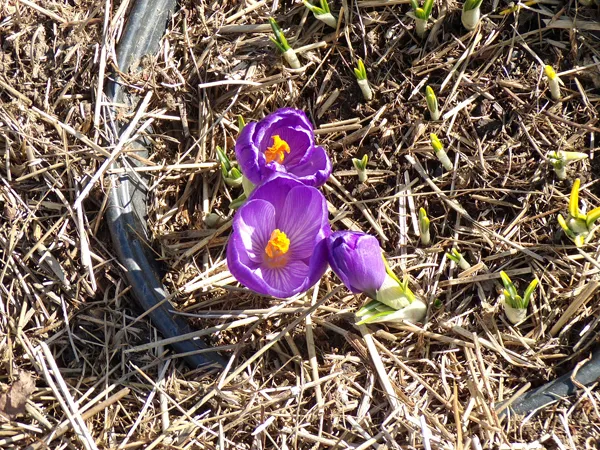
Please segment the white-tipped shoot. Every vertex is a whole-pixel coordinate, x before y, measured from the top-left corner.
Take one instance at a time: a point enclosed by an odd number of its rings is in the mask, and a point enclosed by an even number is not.
[[[588,158],[587,154],[580,152],[568,152],[557,150],[559,151],[551,151],[547,153],[548,162],[551,164],[556,174],[558,179],[563,180],[567,179],[566,168],[569,162],[581,160]]]
[[[457,264],[463,271],[471,268],[471,265],[464,259],[463,255],[459,252],[457,248],[453,248],[450,253],[446,253],[447,258],[451,260]]]
[[[274,18],[268,18],[270,23],[275,37],[269,37],[272,41],[281,52],[286,60],[290,67],[294,69],[298,69],[302,67],[300,62],[294,49],[290,47],[287,41],[283,32],[277,23]]]
[[[435,133],[430,133],[430,142],[436,156],[442,164],[444,168],[448,171],[453,170],[453,165],[444,149],[443,145]]]
[[[552,66],[548,65],[544,66],[544,71],[547,78],[549,87],[553,100],[558,101],[561,97],[560,85],[561,81],[560,79],[554,70]]]
[[[312,12],[315,18],[323,22],[334,29],[337,28],[337,20],[330,10],[327,0],[319,0],[320,7],[311,3],[307,0],[303,0],[304,5]]]
[[[411,5],[415,19],[415,27],[417,35],[422,38],[426,34],[427,23],[431,15],[432,10],[434,2],[434,0],[425,0],[422,8],[416,0],[410,0]]]
[[[519,296],[516,288],[511,280],[505,272],[501,271],[500,273],[504,288],[503,292],[505,312],[509,320],[513,325],[523,321],[527,315],[527,310],[532,294],[538,283],[538,279],[534,278],[525,291],[523,297]]]
[[[595,230],[595,223],[600,217],[600,207],[595,208],[587,213],[585,213],[579,209],[579,197],[580,179],[576,179],[573,184],[569,201],[569,214],[566,220],[561,214],[558,215],[557,220],[566,236],[574,242],[577,247],[581,247],[591,239]]]
[[[426,100],[431,119],[432,121],[438,121],[440,117],[438,102],[437,98],[434,91],[430,86],[426,86]]]
[[[431,241],[430,232],[430,221],[424,208],[420,208],[419,211],[418,220],[420,235],[420,240],[423,245],[429,245]]]
[[[356,158],[352,158],[353,165],[357,171],[359,182],[364,183],[368,180],[368,175],[366,170],[368,162],[368,155],[366,154],[360,159]]]
[[[357,82],[365,100],[370,101],[373,97],[373,93],[368,81],[367,76],[366,68],[362,60],[359,60],[356,68],[353,69]]]
[[[461,21],[464,27],[469,31],[475,29],[480,19],[480,7],[483,0],[466,0],[463,6],[461,18]]]

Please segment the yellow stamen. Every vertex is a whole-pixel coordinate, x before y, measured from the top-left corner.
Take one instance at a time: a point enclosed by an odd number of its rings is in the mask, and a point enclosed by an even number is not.
[[[272,233],[270,238],[265,248],[265,251],[269,265],[273,267],[280,267],[286,264],[287,260],[286,254],[289,251],[290,241],[284,232],[280,231],[279,229],[275,229]]]
[[[290,148],[288,144],[285,140],[281,139],[279,135],[273,135],[273,145],[265,150],[265,155],[267,164],[273,161],[282,164],[286,153],[290,154]]]

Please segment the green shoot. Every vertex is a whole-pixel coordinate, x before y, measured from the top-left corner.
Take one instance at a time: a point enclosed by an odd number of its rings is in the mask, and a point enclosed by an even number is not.
[[[444,149],[443,145],[439,139],[436,134],[432,133],[430,135],[430,142],[436,156],[440,161],[445,169],[449,171],[453,170],[453,165]]]
[[[503,292],[506,312],[508,319],[514,324],[520,322],[525,318],[527,309],[533,292],[537,286],[539,281],[537,278],[534,278],[525,291],[523,297],[519,296],[515,286],[507,274],[503,270],[500,273],[504,288]]]
[[[232,166],[229,159],[220,147],[217,146],[216,149],[217,158],[220,164],[222,176],[226,184],[232,187],[239,187],[242,183],[242,175],[238,168]]]
[[[595,223],[600,217],[600,207],[595,208],[587,213],[582,212],[579,208],[579,197],[580,179],[576,179],[573,184],[569,200],[569,214],[566,220],[560,213],[556,219],[567,237],[573,241],[577,247],[581,247],[591,239],[595,230]]]
[[[466,0],[463,6],[461,17],[461,21],[463,25],[467,30],[471,30],[475,29],[480,19],[480,7],[483,0]]]
[[[548,80],[549,90],[550,88],[552,98],[556,101],[560,100],[561,96],[560,87],[561,80],[560,79],[554,70],[551,65],[545,65],[544,70],[545,74]]]
[[[431,119],[431,120],[435,121],[439,121],[440,114],[438,105],[438,101],[434,91],[430,86],[426,86],[426,100]]]
[[[453,248],[450,253],[446,253],[447,258],[451,260],[457,264],[462,270],[467,270],[471,268],[471,265],[464,259],[463,255],[459,252],[457,248]]]
[[[353,69],[358,84],[360,88],[364,98],[366,101],[370,101],[373,97],[373,93],[368,81],[367,76],[366,68],[362,60],[359,60],[356,68]]]
[[[303,0],[304,5],[312,12],[315,18],[325,23],[333,28],[337,28],[337,19],[331,13],[327,0],[319,0],[320,6],[317,6],[311,3],[307,0]]]
[[[588,158],[587,154],[580,152],[568,152],[557,150],[559,151],[551,151],[547,153],[548,162],[552,165],[557,176],[561,180],[565,180],[567,177],[566,171],[566,167],[569,162],[576,161]]]
[[[415,19],[415,23],[416,31],[417,35],[422,38],[425,35],[427,24],[432,12],[434,0],[425,0],[423,5],[421,8],[417,0],[410,0],[411,5]]]
[[[271,40],[281,52],[291,68],[296,69],[302,68],[295,51],[289,45],[285,36],[283,32],[277,23],[274,18],[268,18],[275,36],[270,38]]]
[[[366,170],[368,162],[368,155],[366,154],[361,158],[363,159],[352,158],[353,165],[357,171],[358,175],[359,182],[363,183],[367,181],[368,177]]]
[[[430,221],[424,208],[419,208],[419,216],[418,220],[419,224],[420,238],[423,245],[429,245],[431,241],[430,234]]]

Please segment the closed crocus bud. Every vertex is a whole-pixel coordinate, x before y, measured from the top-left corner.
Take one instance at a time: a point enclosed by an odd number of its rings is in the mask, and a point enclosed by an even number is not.
[[[374,236],[359,232],[339,231],[332,234],[327,240],[328,260],[333,271],[341,280],[348,289],[354,293],[364,293],[373,298],[381,287],[386,277],[386,270],[379,242]]]

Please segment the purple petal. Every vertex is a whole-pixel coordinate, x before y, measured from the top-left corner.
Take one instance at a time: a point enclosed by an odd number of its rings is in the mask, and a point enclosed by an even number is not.
[[[281,298],[288,298],[300,292],[306,290],[307,279],[309,274],[309,267],[304,261],[298,260],[291,260],[283,268],[272,268],[262,267],[261,272],[263,278],[269,287],[270,295]]]
[[[322,239],[321,239],[316,246],[313,254],[311,257],[309,264],[309,270],[308,280],[305,289],[308,289],[316,284],[319,279],[324,275],[328,267],[327,250],[327,239]],[[331,233],[330,229],[325,231],[325,238]],[[318,236],[321,237],[322,233]]]
[[[289,193],[293,188],[303,186],[302,182],[289,175],[278,173],[265,181],[253,191],[249,198],[249,200],[259,199],[264,200],[272,204],[276,212],[281,211],[285,205],[286,199]]]
[[[327,241],[329,263],[332,269],[348,289],[355,293],[364,292],[372,296],[381,287],[386,275],[386,271],[382,256],[382,252],[378,240],[373,236],[358,232],[339,231],[331,235]]]
[[[257,146],[254,144],[257,124],[258,123],[252,122],[247,124],[246,124],[236,141],[235,150],[236,158],[244,176],[246,176],[252,183],[257,184],[261,182],[263,177],[264,156],[260,155]],[[262,156],[262,165],[259,160],[259,156]]]
[[[303,259],[308,258],[313,254],[317,240],[317,236],[324,223],[327,223],[327,209],[324,196],[316,189],[308,186],[299,186],[292,189],[289,193],[285,201],[283,208],[277,213],[277,227],[284,232],[285,232],[290,241],[290,256],[295,259]]]
[[[249,259],[258,263],[262,262],[264,251],[272,233],[276,226],[276,215],[274,206],[270,203],[261,199],[253,199],[245,204],[239,211],[234,218],[233,227],[240,237],[245,250],[248,252]]]
[[[288,172],[296,177],[305,184],[310,186],[319,187],[325,183],[331,174],[332,170],[332,164],[325,150],[319,146],[313,148],[311,153],[299,164],[293,167],[288,167]]]
[[[234,230],[228,241],[227,248],[227,265],[230,272],[239,282],[249,289],[264,295],[271,295],[269,286],[265,282],[261,276],[259,264],[250,260],[242,242],[239,233]]]

